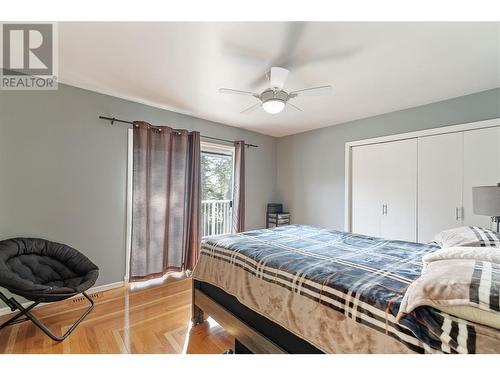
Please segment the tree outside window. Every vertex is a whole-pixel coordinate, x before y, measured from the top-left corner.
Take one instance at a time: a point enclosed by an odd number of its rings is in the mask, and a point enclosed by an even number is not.
[[[214,154],[206,152],[201,152],[201,188],[202,200],[232,200],[232,174],[233,164],[231,155]]]

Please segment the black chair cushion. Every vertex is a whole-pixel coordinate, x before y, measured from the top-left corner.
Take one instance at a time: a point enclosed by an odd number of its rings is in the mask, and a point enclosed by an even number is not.
[[[98,267],[77,250],[66,245],[41,239],[29,238],[14,238],[0,241],[0,286],[5,288],[14,293],[33,301],[51,302],[67,298],[89,289],[97,280],[99,272]]]

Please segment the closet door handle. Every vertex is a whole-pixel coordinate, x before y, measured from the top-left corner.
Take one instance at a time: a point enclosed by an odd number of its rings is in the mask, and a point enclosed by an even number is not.
[[[382,207],[382,215],[387,215],[387,204],[383,204]]]
[[[459,207],[456,207],[455,214],[456,212],[456,221],[460,220],[459,219]]]

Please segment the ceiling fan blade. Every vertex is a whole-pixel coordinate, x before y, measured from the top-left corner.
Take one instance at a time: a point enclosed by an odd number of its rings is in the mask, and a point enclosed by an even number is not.
[[[242,114],[247,114],[254,111],[256,109],[261,106],[261,102],[257,103],[247,108],[240,112]]]
[[[247,95],[253,96],[258,98],[259,96],[258,94],[247,91],[233,89],[225,88],[220,88],[219,91],[220,93],[227,94]]]
[[[289,73],[290,72],[286,69],[278,67],[271,67],[269,80],[270,80],[270,86],[274,88],[275,87],[281,89],[283,89],[286,79]]]
[[[287,106],[288,105],[297,110],[301,112],[302,112],[304,111],[300,108],[296,106],[289,102],[287,102]]]
[[[286,27],[284,40],[278,56],[272,60],[273,64],[272,66],[280,66],[284,67],[289,68],[289,64],[293,61],[296,55],[297,51],[297,47],[299,46],[307,24],[306,22],[285,22]]]
[[[303,89],[293,91],[289,93],[289,98],[293,98],[299,95],[312,94],[325,94],[330,93],[332,89],[332,85],[323,85],[325,86],[321,86]]]
[[[358,46],[354,47],[348,48],[342,50],[338,50],[314,55],[303,53],[299,56],[296,56],[291,63],[286,66],[291,70],[298,70],[304,67],[320,63],[329,62],[331,61],[335,63],[335,62],[344,60],[356,55],[362,51],[362,47]]]
[[[253,48],[253,46],[248,46],[240,45],[229,41],[223,44],[223,52],[227,55],[234,58],[238,59],[243,62],[247,62],[253,64],[261,64],[265,61],[269,59],[268,52],[257,48]]]
[[[284,22],[284,38],[281,47],[279,48],[275,57],[267,56],[262,55],[261,61],[271,63],[267,66],[274,67],[283,67],[289,69],[291,62],[295,59],[297,52],[297,48],[307,27],[307,22],[293,21],[293,22]],[[269,83],[269,77],[267,73],[266,75],[260,75],[254,79],[249,83],[250,87],[262,86],[263,85]],[[265,83],[263,79],[267,77],[267,81]],[[283,85],[277,87],[283,88]]]

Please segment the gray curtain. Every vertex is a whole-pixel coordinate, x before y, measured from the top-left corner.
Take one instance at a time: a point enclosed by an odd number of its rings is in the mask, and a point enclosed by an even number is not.
[[[200,242],[200,133],[177,130],[167,127],[154,127],[144,122],[134,122],[133,135],[133,192],[132,215],[132,234],[130,268],[130,280],[134,281],[163,276],[168,270],[192,270],[197,260]]]
[[[234,196],[232,220],[232,226],[233,232],[237,233],[245,231],[245,145],[244,141],[235,141],[234,168]]]

